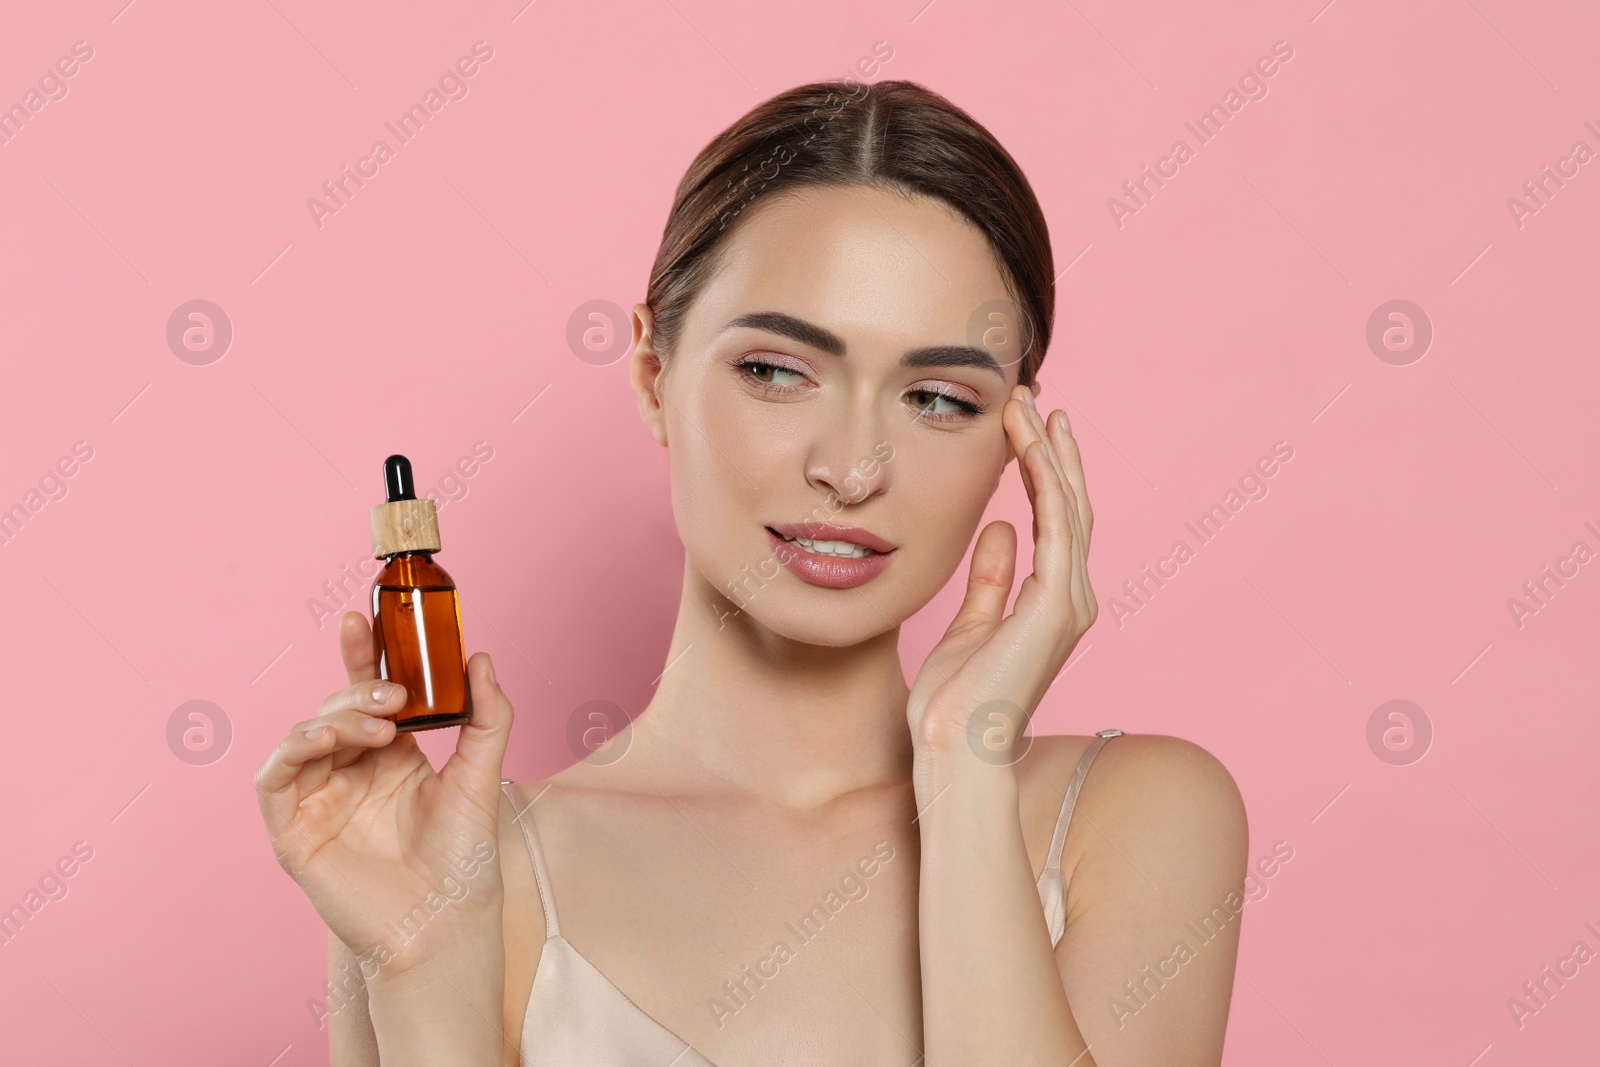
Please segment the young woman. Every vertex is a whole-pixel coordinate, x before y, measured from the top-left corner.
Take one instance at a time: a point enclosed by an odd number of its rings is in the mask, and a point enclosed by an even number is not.
[[[1031,737],[1021,731],[1098,611],[1085,566],[1093,522],[1077,445],[1063,411],[1042,418],[1034,402],[1055,304],[1046,221],[1026,180],[1006,151],[966,113],[913,82],[802,85],[760,105],[705,147],[680,185],[644,302],[633,307],[632,382],[645,426],[669,456],[673,511],[686,553],[680,610],[654,698],[598,753],[537,784],[501,780],[513,709],[485,652],[470,657],[473,717],[439,772],[389,720],[406,697],[376,681],[371,632],[359,612],[340,619],[347,681],[263,763],[255,782],[274,851],[330,927],[329,1028],[337,1067],[414,1065],[1007,1064],[1191,1067],[1219,1063],[1235,964],[1246,847],[1245,813],[1230,774],[1201,748],[1176,738],[1119,733]],[[963,605],[908,687],[900,661],[900,625],[947,584],[1012,458],[1033,504],[1034,554],[1008,615],[1018,540],[1011,524],[991,521],[977,536]],[[1090,707],[1071,714],[1087,731],[1110,726]]]

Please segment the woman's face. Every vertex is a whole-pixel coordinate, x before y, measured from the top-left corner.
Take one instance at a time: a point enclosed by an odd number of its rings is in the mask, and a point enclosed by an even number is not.
[[[636,306],[634,380],[646,421],[669,451],[673,511],[689,560],[724,599],[716,614],[740,612],[786,638],[830,647],[855,644],[897,626],[931,599],[959,566],[1006,463],[1012,458],[999,415],[1018,379],[1014,310],[993,253],[979,229],[938,203],[865,187],[809,189],[768,198],[745,211],[721,249],[721,268],[692,303],[666,370],[657,377],[645,305]],[[893,549],[861,560],[833,561],[777,538],[768,528],[787,523],[824,535],[817,522],[867,530]]]

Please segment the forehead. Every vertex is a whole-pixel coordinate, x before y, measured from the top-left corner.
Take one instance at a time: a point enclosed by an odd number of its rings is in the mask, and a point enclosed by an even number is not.
[[[911,341],[965,341],[975,312],[1009,298],[1001,268],[985,236],[975,225],[939,201],[868,187],[806,188],[772,195],[743,212],[736,228],[721,247],[719,269],[695,302],[693,329],[714,331],[740,313],[754,309],[779,310],[819,324],[843,336],[851,344],[903,346]]]

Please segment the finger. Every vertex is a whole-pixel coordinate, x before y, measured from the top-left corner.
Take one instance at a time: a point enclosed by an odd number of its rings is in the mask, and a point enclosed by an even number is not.
[[[1067,594],[1070,589],[1073,543],[1073,534],[1064,486],[1060,479],[1054,476],[1054,468],[1049,457],[1051,446],[1045,440],[1036,440],[1024,453],[1022,464],[1031,469],[1035,488],[1034,513],[1036,531],[1032,578],[1054,593]],[[1018,608],[1033,585],[1026,580],[1018,600]]]
[[[356,683],[330,694],[319,707],[319,716],[326,716],[345,709],[358,709],[372,715],[393,716],[406,706],[405,687],[395,682],[384,680],[372,680]]]
[[[1037,508],[1037,496],[1033,473],[1023,459],[1028,447],[1037,439],[1037,434],[1027,416],[1027,405],[1019,396],[1013,402],[1008,402],[1002,414],[1002,421],[1008,436],[1008,442],[1012,451],[1018,458],[1018,469],[1030,502],[1030,508]],[[1038,524],[1035,516],[1032,528],[1034,540],[1038,538]]]
[[[1073,530],[1073,544],[1075,553],[1082,555],[1086,553],[1086,545],[1078,496],[1069,477],[1057,438],[1046,418],[1041,415],[1036,406],[1029,406],[1030,419],[1041,439],[1049,444],[1048,455],[1068,501],[1068,517]],[[1064,412],[1051,412],[1058,424]]]
[[[496,681],[491,658],[487,653],[479,652],[469,658],[467,668],[472,700],[472,715],[470,721],[462,726],[458,734],[456,750],[440,774],[450,773],[453,766],[460,766],[477,779],[480,786],[497,789],[501,778],[501,771],[514,715],[512,705]]]
[[[350,686],[331,695],[323,703],[316,718],[297,723],[288,736],[258,770],[255,782],[269,828],[286,825],[302,799],[325,781],[327,772],[355,761],[365,748],[382,746],[394,739],[392,716],[405,706],[404,688],[393,683],[373,681]],[[321,731],[313,738],[308,733],[335,724],[335,719],[356,714],[382,724],[376,731],[353,732],[347,727],[344,734],[360,737],[362,744],[348,750],[330,742],[339,740],[340,731]],[[332,756],[321,769],[308,768],[309,763]]]
[[[1007,463],[1012,457],[1017,458],[1019,470],[1021,469],[1020,459],[1025,443],[1017,441],[1011,425],[1012,414],[1006,410],[1012,406],[1011,402],[1015,401],[1017,405],[1025,409],[1027,404],[1023,398],[1026,387],[1018,385],[1013,387],[1002,409],[1002,423],[1007,436],[1008,452]]]
[[[322,761],[328,761],[341,748],[371,749],[387,744],[395,735],[392,721],[364,714],[354,709],[345,710],[297,724],[257,771],[255,780],[261,811],[269,831],[279,833],[290,823],[303,798],[322,784],[321,780],[302,780],[302,774]],[[378,724],[376,730],[364,728],[362,722]],[[326,766],[318,777],[325,780]]]
[[[326,757],[307,761],[299,773],[298,788],[302,800],[323,787],[335,767],[348,765],[372,750],[384,747],[397,736],[394,720],[360,712],[353,707],[330,715],[318,715],[300,734],[311,742],[327,748]]]
[[[1042,518],[1055,518],[1058,529],[1063,527],[1069,536],[1056,538],[1056,543],[1068,553],[1067,559],[1069,563],[1073,544],[1073,525],[1066,495],[1066,483],[1059,474],[1054,457],[1054,450],[1036,410],[1027,403],[1028,391],[1019,387],[1017,407],[1021,410],[1006,427],[1012,435],[1013,447],[1021,458],[1019,469],[1027,488],[1033,513],[1033,529],[1035,573],[1045,572],[1061,575],[1061,567],[1052,564],[1041,566],[1041,543],[1044,536]],[[1033,467],[1025,458],[1034,443],[1040,444],[1042,454],[1040,467]],[[1059,514],[1046,516],[1053,506]]]
[[[301,803],[323,788],[334,770],[351,764],[372,750],[387,747],[397,736],[393,720],[365,714],[354,709],[347,709],[330,715],[317,717],[306,729],[300,731],[300,736],[327,749],[323,757],[308,759],[296,775],[296,789]]]
[[[342,747],[351,746],[361,749],[382,747],[395,737],[395,720],[352,708],[344,708],[297,724],[279,747],[284,754],[283,761],[286,766],[300,766],[322,757],[339,755]]]
[[[1056,432],[1036,407],[1030,405],[1029,410],[1030,419],[1041,439],[1049,444],[1048,451],[1052,467],[1063,490],[1068,504],[1067,510],[1068,520],[1073,532],[1072,549],[1076,559],[1086,555],[1087,547],[1079,497],[1069,477]],[[1058,426],[1065,413],[1059,411],[1050,413],[1056,417],[1052,420]]]
[[[347,682],[354,683],[378,678],[376,644],[375,636],[362,612],[350,611],[342,614],[339,621],[339,634],[341,654],[347,673]]]
[[[1088,575],[1087,559],[1092,531],[1092,512],[1088,505],[1080,454],[1064,410],[1056,409],[1047,420],[1047,429],[1051,437],[1052,449],[1066,472],[1065,489],[1074,530],[1071,593],[1073,603],[1091,625],[1097,612],[1097,606]]]
[[[1081,514],[1078,495],[1065,471],[1056,432],[1046,425],[1044,432],[1049,445],[1049,453],[1067,504],[1066,511],[1068,520],[1073,532],[1072,548],[1076,560],[1085,557],[1085,548]],[[1051,414],[1059,416],[1059,411]],[[1059,417],[1055,421],[1059,423]]]
[[[1060,409],[1051,413],[1048,425],[1067,480],[1071,486],[1077,505],[1077,512],[1084,539],[1084,549],[1086,553],[1092,537],[1093,516],[1087,493],[1081,453],[1064,410]]]
[[[1036,398],[1031,389],[1026,394],[1031,402],[1027,404],[1027,411],[1030,420],[1040,439],[1051,444],[1051,438],[1043,415],[1037,408]],[[1066,475],[1059,456],[1053,445],[1049,450],[1049,457],[1062,482],[1066,484]]]
[[[974,627],[986,632],[1001,622],[1014,580],[1017,542],[1015,529],[1007,521],[997,520],[986,525],[980,533],[972,554],[967,591],[962,604],[946,631],[946,638]]]

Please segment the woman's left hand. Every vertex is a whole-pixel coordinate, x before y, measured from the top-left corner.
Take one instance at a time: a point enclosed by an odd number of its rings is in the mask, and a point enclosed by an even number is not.
[[[973,756],[992,765],[1010,765],[1022,754],[1012,750],[1036,707],[1099,610],[1085,566],[1094,519],[1086,494],[1080,453],[1063,410],[1054,411],[1048,422],[1036,411],[1029,388],[1017,386],[1001,413],[1011,452],[1019,457],[1019,468],[1033,508],[1034,570],[1022,583],[1011,615],[1004,616],[1016,569],[1017,534],[1009,522],[997,519],[983,528],[973,549],[967,596],[944,636],[928,656],[912,685],[906,711],[922,777],[946,778],[950,760]]]

